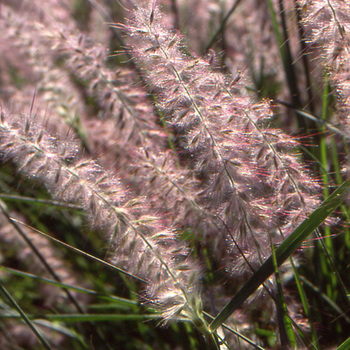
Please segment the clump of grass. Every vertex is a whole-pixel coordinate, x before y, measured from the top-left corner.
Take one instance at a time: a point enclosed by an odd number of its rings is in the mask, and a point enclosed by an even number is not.
[[[348,96],[346,66],[348,59],[348,10],[345,1],[259,1],[195,2],[172,1],[170,6],[153,1],[128,1],[118,4],[51,0],[42,5],[22,0],[16,4],[6,1],[1,5],[0,26],[5,38],[1,44],[4,54],[0,59],[1,103],[0,140],[1,258],[1,324],[0,345],[5,348],[89,348],[212,349],[300,347],[319,349],[334,346],[345,349],[349,341],[348,263],[350,244],[348,232]],[[118,47],[117,55],[107,48]],[[193,31],[194,23],[202,32]]]

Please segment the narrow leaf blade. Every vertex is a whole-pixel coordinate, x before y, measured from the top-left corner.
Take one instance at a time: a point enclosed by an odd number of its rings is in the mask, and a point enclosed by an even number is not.
[[[280,266],[301,244],[336,208],[342,204],[343,200],[342,195],[350,184],[350,180],[346,181],[333,192],[331,196],[326,199],[315,211],[298,226],[294,231],[275,251],[276,256],[277,266]],[[212,332],[216,330],[250,295],[257,290],[260,285],[274,272],[273,259],[271,255],[265,262],[253,275],[248,281],[226,305],[210,325],[210,328]]]

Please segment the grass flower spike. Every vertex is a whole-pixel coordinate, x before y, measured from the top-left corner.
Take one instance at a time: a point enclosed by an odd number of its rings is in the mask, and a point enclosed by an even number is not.
[[[247,258],[256,267],[270,254],[271,242],[276,243],[291,232],[312,210],[318,202],[315,195],[319,186],[300,162],[295,150],[298,145],[297,141],[279,130],[268,127],[273,111],[267,101],[256,102],[242,93],[242,86],[237,85],[234,80],[218,71],[213,64],[213,57],[204,59],[186,51],[182,37],[164,24],[159,6],[154,1],[151,6],[136,5],[128,24],[122,27],[129,36],[130,50],[146,78],[150,88],[157,96],[157,104],[164,114],[167,121],[181,137],[183,146],[189,153],[193,161],[193,166],[202,182],[203,190],[201,199],[210,210],[221,218],[225,225],[221,228],[223,241],[230,241],[228,249],[242,260],[243,264],[234,263],[233,269],[241,268]],[[242,251],[246,256],[242,259]]]
[[[92,160],[78,157],[79,149],[75,141],[51,135],[44,129],[43,121],[39,117],[15,116],[1,112],[0,141],[3,160],[10,160],[17,164],[20,171],[42,182],[50,192],[53,198],[69,203],[81,204],[94,229],[107,233],[111,246],[112,261],[123,268],[147,282],[147,299],[160,308],[165,320],[179,316],[192,318],[200,313],[200,305],[198,294],[198,284],[199,268],[189,259],[187,250],[176,238],[174,232],[164,227],[157,217],[147,214],[146,204],[140,199],[127,199],[127,194],[117,177],[107,172]]]

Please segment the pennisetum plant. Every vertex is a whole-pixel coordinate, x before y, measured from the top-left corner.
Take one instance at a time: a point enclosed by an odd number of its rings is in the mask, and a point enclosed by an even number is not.
[[[253,97],[243,94],[242,87],[231,78],[216,70],[213,56],[204,59],[186,51],[182,37],[175,31],[169,29],[162,21],[162,15],[157,4],[153,3],[144,7],[140,4],[135,4],[135,9],[127,24],[121,26],[129,36],[130,52],[144,74],[151,90],[157,97],[157,106],[161,109],[165,119],[181,136],[182,146],[191,155],[193,168],[202,180],[203,191],[201,195],[206,207],[217,215],[224,224],[222,240],[226,240],[228,249],[243,262],[239,263],[236,258],[233,265],[227,265],[234,271],[240,273],[247,261],[255,268],[261,264],[270,252],[271,243],[276,244],[289,234],[317,205],[318,183],[301,163],[296,150],[299,142],[279,130],[268,127],[272,116],[272,108],[268,101],[254,101]]]
[[[348,70],[350,57],[350,44],[349,33],[350,29],[349,6],[348,1],[339,1],[326,0],[317,2],[305,1],[298,2],[303,14],[302,23],[305,29],[305,41],[308,43],[310,52],[315,54],[315,58],[324,66],[326,76],[332,83],[337,98],[339,103],[337,107],[338,111],[339,122],[345,127],[345,138],[348,143],[349,137],[349,92],[350,94]]]
[[[82,206],[93,227],[106,233],[113,253],[112,261],[141,279],[148,284],[146,298],[156,306],[161,308],[164,321],[178,317],[199,319],[201,305],[198,290],[199,267],[188,256],[188,252],[182,243],[177,241],[173,230],[163,226],[161,220],[147,212],[147,206],[142,199],[134,198],[129,199],[118,178],[107,172],[92,160],[78,157],[79,150],[76,142],[71,139],[62,139],[48,133],[42,119],[38,116],[31,117],[25,115],[15,116],[1,110],[1,145],[2,159],[6,161],[10,160],[17,164],[20,172],[28,176],[42,181],[54,198],[67,203],[74,203]]]
[[[341,195],[348,185],[347,181],[328,197],[319,178],[304,161],[301,141],[276,124],[276,104],[249,92],[246,86],[250,81],[246,71],[232,77],[228,70],[239,71],[232,60],[224,70],[218,65],[220,57],[210,50],[203,58],[189,49],[181,32],[181,8],[198,8],[198,21],[204,20],[198,7],[208,8],[202,28],[210,28],[208,16],[212,10],[215,21],[223,17],[216,36],[221,38],[220,48],[229,50],[240,41],[238,36],[230,44],[225,27],[230,25],[229,18],[240,6],[246,6],[244,14],[254,10],[255,2],[226,1],[231,9],[228,16],[220,16],[219,10],[225,8],[224,2],[202,1],[201,5],[172,1],[166,14],[167,2],[137,0],[124,2],[118,9],[126,14],[125,22],[111,25],[132,64],[118,61],[114,66],[105,47],[112,42],[112,35],[100,31],[101,25],[96,18],[101,14],[110,22],[106,9],[112,14],[116,9],[108,2],[90,1],[85,13],[79,13],[82,4],[51,0],[39,7],[36,2],[19,1],[21,11],[6,0],[0,7],[0,27],[6,37],[5,62],[12,54],[14,64],[25,78],[12,86],[17,74],[0,59],[0,77],[3,87],[0,91],[0,160],[4,167],[0,174],[0,186],[6,191],[7,166],[16,168],[19,175],[43,185],[51,196],[51,204],[82,211],[88,223],[88,230],[105,240],[108,247],[107,260],[117,268],[133,302],[123,299],[129,306],[139,302],[157,318],[158,322],[189,339],[184,348],[209,349],[300,347],[320,348],[303,285],[313,285],[297,273],[294,261],[279,271],[281,266],[313,231],[344,201]],[[346,0],[296,1],[290,8],[302,17],[299,29],[312,52],[318,53],[336,92],[341,123],[349,130],[348,105],[349,95],[347,71],[349,19]],[[13,210],[13,216],[1,203],[0,232],[12,246],[17,238],[9,237],[14,227],[20,233],[20,223],[25,228],[22,235],[55,281],[48,281],[68,290],[66,295],[74,302],[81,300],[68,291],[77,280],[65,282],[50,266],[59,273],[65,263],[49,260],[56,254],[41,236],[35,241],[35,235]],[[0,282],[1,294],[21,317],[46,348],[63,345],[66,336],[79,338],[66,330],[58,329],[65,337],[55,342],[37,330],[38,320],[32,315],[26,315]],[[280,46],[284,45],[278,34],[278,25],[282,26],[287,36],[284,9],[279,24],[274,8],[285,9],[284,1],[271,1],[257,8],[264,12],[261,24],[272,14],[272,23]],[[320,266],[336,273],[344,297],[348,294],[329,250],[327,259]],[[116,343],[111,345],[94,325],[88,332],[101,339],[104,348],[118,347],[119,336],[113,335]],[[105,318],[87,313],[90,300],[77,310],[91,322]],[[317,291],[336,312],[341,313],[341,309],[330,300],[334,292],[327,290],[326,296]],[[138,322],[138,330],[148,342],[150,325]],[[304,331],[297,317],[302,313],[310,321],[310,330]],[[127,330],[131,349],[144,347],[132,339],[135,330]],[[50,112],[34,112],[32,97],[35,83],[35,102]],[[291,270],[297,285],[290,293],[282,288],[283,283],[292,283]],[[266,330],[266,319],[275,321],[278,332]],[[145,347],[166,348],[160,337]],[[3,200],[12,199],[28,201],[28,197],[1,194]],[[292,294],[298,289],[303,310]],[[274,47],[273,54],[283,53],[284,47]],[[15,258],[26,264],[23,254],[17,253]],[[85,18],[79,26],[72,15]],[[237,22],[233,27],[240,31],[245,25]],[[323,111],[329,108],[324,92]],[[187,328],[189,321],[200,335]],[[250,54],[243,50],[238,61]],[[297,80],[287,84],[299,88]],[[191,36],[204,40],[203,33]],[[191,46],[206,47],[202,41]],[[341,171],[335,171],[341,184]],[[282,62],[286,70],[291,61]],[[316,117],[298,110],[298,114]],[[125,337],[119,345],[125,348]],[[170,23],[173,16],[176,29]],[[325,199],[321,205],[321,190]]]

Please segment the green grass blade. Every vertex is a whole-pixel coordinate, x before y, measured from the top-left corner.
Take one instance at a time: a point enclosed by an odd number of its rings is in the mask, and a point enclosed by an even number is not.
[[[336,313],[339,317],[343,317],[346,322],[350,324],[350,318],[344,312],[341,307],[340,307],[330,298],[324,293],[322,291],[320,287],[316,286],[306,279],[304,277],[300,276],[300,280],[309,288],[315,293],[318,294],[321,299]]]
[[[224,328],[233,334],[234,334],[239,338],[251,345],[255,348],[261,350],[265,350],[264,348],[257,344],[253,341],[242,334],[233,329],[227,325],[223,323],[222,326]],[[203,314],[209,318],[209,319],[214,320],[214,317],[207,313],[208,312],[203,312]]]
[[[19,317],[23,319],[24,321],[33,332],[42,344],[45,349],[50,350],[51,350],[51,347],[35,326],[31,321],[26,314],[13,298],[0,281],[0,290],[3,294],[8,300],[13,307],[15,309],[16,309],[19,314]]]
[[[287,108],[292,110],[296,113],[302,117],[306,118],[314,122],[318,125],[325,126],[325,128],[342,137],[345,139],[350,139],[350,136],[346,134],[347,133],[338,128],[330,122],[322,119],[318,116],[307,111],[303,109],[298,108],[287,102],[283,101],[279,99],[273,99],[274,102],[283,106],[287,107]],[[256,90],[247,88],[247,89],[252,91],[257,92]]]
[[[51,322],[46,320],[40,319],[37,320],[32,322],[40,326],[55,332],[61,334],[78,342],[82,345],[84,349],[90,349],[89,345],[88,345],[83,336],[82,336],[78,333],[56,322]]]
[[[293,331],[292,322],[288,314],[288,310],[284,296],[282,284],[279,276],[279,272],[277,264],[276,253],[274,246],[272,246],[272,259],[274,267],[275,277],[277,288],[277,296],[276,300],[277,312],[281,314],[279,324],[281,344],[283,348],[283,342],[285,342],[285,346],[290,346],[295,349],[296,345],[296,339]]]
[[[18,276],[25,277],[37,280],[37,281],[41,282],[62,288],[67,289],[81,293],[92,295],[96,297],[105,299],[110,301],[114,303],[129,305],[134,307],[139,304],[137,301],[119,297],[113,295],[103,294],[86,288],[78,287],[49,279],[41,277],[25,272],[10,268],[4,266],[0,266],[0,270],[6,271],[10,273]]]
[[[147,282],[146,280],[138,276],[132,274],[126,271],[99,258],[89,254],[79,249],[61,241],[42,232],[14,218],[10,218],[11,221],[17,224],[23,225],[30,229],[51,240],[57,243],[70,249],[71,250],[99,263],[128,276],[143,282]]]
[[[283,45],[283,38],[281,33],[280,28],[277,17],[276,12],[275,12],[272,0],[269,0],[267,1],[271,18],[273,28],[274,32],[277,42],[279,49],[280,47],[280,52],[282,59],[283,62],[285,62],[285,52],[281,48]]]
[[[310,310],[309,305],[305,291],[299,276],[299,274],[295,267],[294,263],[292,258],[291,257],[290,262],[292,267],[293,273],[297,288],[298,292],[303,308],[307,321],[308,319],[310,329],[310,333],[312,344],[310,344],[310,347],[316,348],[320,347],[318,345],[317,335],[314,327]]]
[[[336,287],[337,283],[336,276],[330,271],[330,267],[327,261],[327,259],[332,262],[332,258],[334,255],[334,249],[332,240],[331,235],[331,231],[329,227],[325,227],[324,234],[324,239],[322,239],[318,242],[316,242],[317,246],[316,247],[322,251],[323,248],[324,253],[320,255],[320,260],[321,270],[323,274],[327,278],[325,279],[327,295],[331,298],[336,299],[337,291]],[[327,169],[328,159],[326,139],[326,129],[323,124],[320,129],[321,134],[320,137],[320,144],[319,146],[321,166],[321,174],[323,182],[323,192],[324,198],[327,198],[329,194],[329,176],[325,170]],[[322,101],[322,120],[327,120],[329,91],[327,77],[325,77],[325,81],[324,85]],[[330,264],[334,266],[334,262]]]
[[[46,315],[39,318],[34,315],[27,315],[28,320],[37,320],[42,319],[47,320],[52,322],[56,321],[57,322],[73,323],[82,322],[101,322],[124,321],[147,321],[153,319],[159,320],[159,315],[151,314],[146,314],[142,315],[138,314],[80,314],[52,314],[50,315]],[[22,317],[18,315],[1,315],[0,319],[17,319]]]
[[[320,224],[343,202],[342,195],[349,185],[350,181],[346,181],[336,190],[306,219],[297,227],[294,231],[275,251],[276,256],[277,266],[281,265]],[[215,331],[254,291],[274,272],[273,259],[271,255],[264,263],[223,309],[210,325],[211,331]]]
[[[225,16],[221,22],[220,26],[219,27],[216,31],[212,37],[210,41],[207,45],[205,50],[207,53],[212,46],[217,39],[218,35],[224,30],[225,25],[228,20],[239,4],[241,0],[236,0],[232,7],[231,8]]]
[[[19,195],[13,195],[2,193],[0,193],[0,198],[3,199],[11,201],[20,202],[27,202],[37,204],[50,205],[60,207],[73,209],[82,210],[82,207],[78,205],[67,203],[62,202],[49,199],[43,199],[25,196]]]
[[[338,350],[346,350],[350,349],[350,337],[340,345],[337,349]]]

